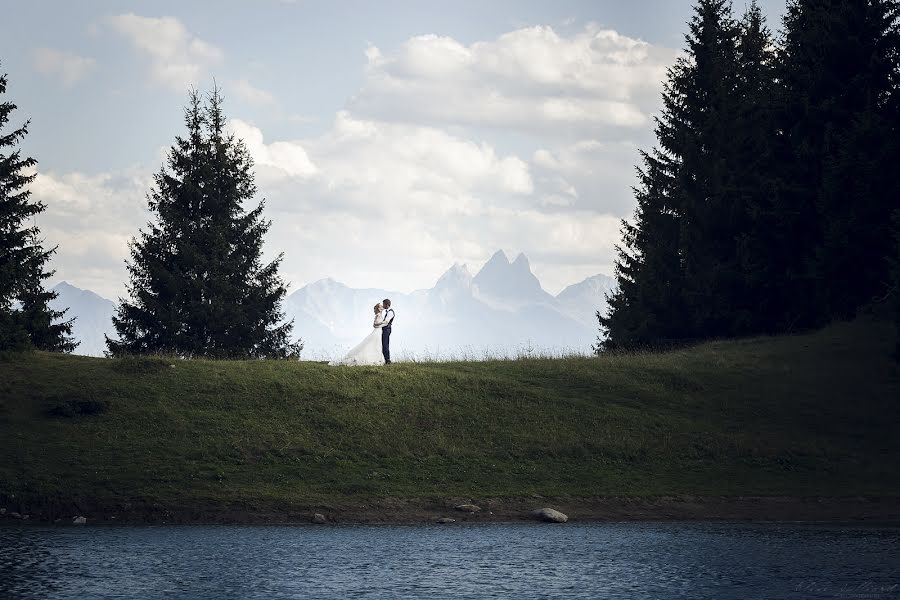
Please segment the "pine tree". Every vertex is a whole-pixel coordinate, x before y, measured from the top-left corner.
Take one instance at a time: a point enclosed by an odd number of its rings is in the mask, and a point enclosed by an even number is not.
[[[598,317],[607,338],[598,349],[654,344],[671,338],[673,327],[689,339],[791,331],[820,325],[831,318],[851,318],[859,307],[883,291],[889,280],[887,258],[893,254],[890,217],[900,197],[900,180],[892,173],[900,158],[900,0],[790,0],[780,48],[776,53],[762,14],[754,1],[740,23],[734,23],[726,0],[698,0],[687,38],[687,55],[670,70],[664,96],[665,109],[656,126],[659,147],[644,157],[637,191],[638,208],[634,225],[625,223],[617,265],[619,288],[610,298],[609,314]],[[677,235],[662,225],[665,216],[677,225]],[[661,325],[664,319],[676,319],[678,324]]]
[[[52,276],[53,271],[47,270],[47,264],[57,249],[44,250],[38,226],[27,222],[46,209],[43,204],[31,200],[27,186],[36,176],[27,172],[37,164],[33,158],[22,157],[17,146],[27,134],[28,122],[7,133],[2,133],[17,105],[7,101],[0,103],[0,349],[22,349],[33,347],[41,350],[69,352],[78,345],[71,340],[72,320],[57,322],[66,312],[52,310],[48,303],[58,295],[43,288],[43,281]],[[0,78],[0,95],[5,94],[7,86],[7,77],[4,73]]]
[[[155,185],[148,198],[148,206],[155,219],[131,244],[129,300],[121,299],[113,320],[119,340],[106,339],[110,355],[169,353],[187,357],[280,358],[297,355],[302,346],[288,340],[294,322],[280,323],[283,318],[280,306],[287,289],[277,273],[283,255],[264,265],[261,259],[263,239],[271,223],[262,218],[264,201],[248,212],[242,206],[256,195],[251,157],[242,142],[226,132],[220,92],[216,88],[203,105],[199,94],[192,91],[189,105],[185,110],[186,137],[177,137],[165,167],[155,176]]]
[[[726,0],[699,0],[686,37],[687,53],[668,72],[663,95],[664,110],[656,122],[657,148],[642,154],[643,167],[639,169],[639,184],[635,191],[638,206],[634,224],[623,222],[624,247],[619,249],[616,270],[618,289],[609,298],[608,315],[599,315],[602,336],[596,350],[666,344],[685,339],[719,335],[730,330],[742,275],[737,254],[736,232],[742,227],[742,207],[734,207],[735,169],[738,158],[732,139],[739,106],[737,42],[739,31]]]
[[[624,247],[617,247],[616,279],[617,287],[607,298],[609,307],[606,315],[597,314],[601,327],[601,335],[594,349],[598,353],[603,351],[655,347],[687,338],[685,312],[682,300],[682,271],[680,259],[680,234],[679,215],[671,201],[672,183],[678,168],[678,162],[658,147],[650,152],[641,152],[643,167],[638,168],[639,185],[634,190],[638,205],[634,224],[623,221],[622,231]],[[664,101],[667,107],[657,124],[657,134],[661,135],[678,107],[667,86]]]
[[[889,260],[889,265],[890,273],[888,298],[890,302],[890,309],[894,321],[896,341],[894,357],[900,363],[900,208],[894,210],[892,217],[893,227],[894,246],[893,253]]]
[[[787,299],[783,297],[782,272],[779,268],[792,233],[782,229],[778,163],[779,134],[775,117],[775,54],[774,41],[761,10],[754,0],[742,18],[737,52],[739,67],[737,83],[739,104],[736,114],[737,118],[732,138],[736,154],[734,204],[741,211],[739,224],[735,227],[737,267],[741,274],[735,299],[731,331],[735,335],[770,333],[787,329],[790,325],[783,320]]]
[[[783,189],[785,196],[785,229],[794,232],[793,247],[788,249],[785,279],[792,287],[789,294],[803,302],[792,309],[804,326],[818,325],[832,318],[849,318],[884,287],[886,275],[885,259],[891,252],[890,214],[900,191],[888,158],[891,138],[897,135],[889,99],[897,88],[898,44],[897,26],[898,4],[895,0],[792,0],[785,15],[783,46],[779,62],[779,79],[782,90],[780,121],[785,143]]]
[[[737,256],[737,237],[746,227],[746,207],[741,201],[738,177],[743,166],[740,162],[740,145],[735,143],[735,135],[740,131],[739,118],[741,107],[738,53],[739,26],[732,17],[730,3],[723,0],[700,0],[687,37],[690,67],[684,70],[678,85],[682,93],[686,116],[670,143],[670,151],[680,156],[681,164],[675,184],[680,196],[682,251],[685,287],[684,300],[688,310],[691,338],[735,335],[735,316],[742,306],[743,276]]]

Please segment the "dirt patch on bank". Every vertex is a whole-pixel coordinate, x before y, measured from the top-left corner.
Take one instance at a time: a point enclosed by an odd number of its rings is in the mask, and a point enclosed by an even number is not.
[[[764,496],[714,497],[706,496],[667,496],[650,498],[632,497],[547,498],[541,497],[511,498],[457,498],[437,499],[411,498],[348,499],[339,503],[301,502],[287,506],[265,506],[248,504],[179,506],[137,502],[107,503],[82,499],[67,501],[0,499],[0,523],[71,523],[75,517],[84,516],[90,524],[311,524],[316,513],[323,515],[328,524],[418,524],[452,520],[456,523],[507,522],[533,521],[532,511],[548,506],[565,514],[571,522],[674,521],[828,522],[846,522],[900,524],[900,497],[810,497]]]

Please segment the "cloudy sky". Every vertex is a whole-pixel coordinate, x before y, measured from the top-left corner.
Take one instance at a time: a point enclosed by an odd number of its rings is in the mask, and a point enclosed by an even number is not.
[[[24,151],[40,162],[33,192],[49,209],[37,219],[49,246],[59,244],[54,277],[114,298],[124,292],[126,243],[148,219],[145,197],[169,147],[183,128],[182,112],[190,86],[210,90],[214,79],[223,89],[231,129],[246,142],[255,160],[257,181],[273,225],[267,240],[266,255],[285,254],[282,273],[293,289],[327,276],[354,286],[409,291],[430,286],[454,262],[467,263],[473,272],[497,250],[527,254],[537,275],[551,294],[596,272],[611,274],[620,221],[634,210],[631,192],[638,149],[652,145],[652,117],[659,108],[660,81],[680,50],[692,3],[687,0],[415,1],[233,0],[222,2],[5,1],[0,29],[0,70],[10,75],[6,99],[19,104],[12,123],[32,119]],[[771,28],[778,29],[784,0],[762,0]]]

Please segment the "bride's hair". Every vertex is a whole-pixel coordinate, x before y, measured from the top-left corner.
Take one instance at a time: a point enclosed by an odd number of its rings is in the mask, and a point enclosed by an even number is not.
[[[378,312],[381,307],[382,309],[382,304],[380,303],[376,303],[374,306],[374,312]]]

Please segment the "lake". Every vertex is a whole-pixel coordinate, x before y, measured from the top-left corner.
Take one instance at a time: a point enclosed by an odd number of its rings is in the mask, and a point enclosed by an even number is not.
[[[659,523],[562,524],[504,524],[392,526],[236,526],[56,527],[29,525],[0,527],[0,598],[23,598],[535,598],[900,598],[900,527],[783,524]]]

